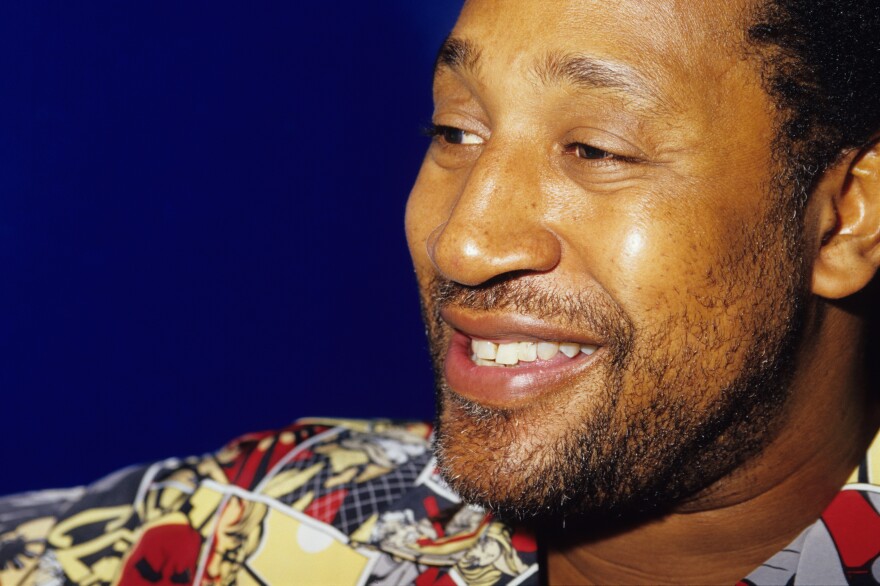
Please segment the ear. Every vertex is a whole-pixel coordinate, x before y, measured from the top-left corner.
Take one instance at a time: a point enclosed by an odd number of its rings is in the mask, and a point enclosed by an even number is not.
[[[880,265],[880,144],[880,140],[876,139],[866,147],[845,157],[841,163],[830,170],[820,182],[814,195],[819,195],[821,240],[813,271],[812,290],[816,295],[831,299],[839,299],[858,292],[871,282]]]

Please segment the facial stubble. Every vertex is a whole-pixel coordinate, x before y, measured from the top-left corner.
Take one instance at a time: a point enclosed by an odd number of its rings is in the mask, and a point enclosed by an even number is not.
[[[483,506],[501,518],[552,521],[561,517],[637,516],[669,506],[709,486],[763,448],[773,437],[786,396],[801,328],[806,270],[798,262],[800,246],[787,228],[768,238],[743,237],[749,245],[723,261],[728,280],[705,300],[729,320],[726,329],[713,322],[695,318],[684,310],[651,327],[637,328],[619,305],[601,289],[565,294],[540,289],[536,280],[517,275],[469,288],[440,278],[430,283],[424,302],[437,384],[437,422],[435,449],[442,475],[466,502]],[[496,409],[470,401],[448,388],[442,373],[449,333],[438,312],[446,305],[480,311],[511,311],[548,320],[564,320],[567,325],[602,335],[603,354],[583,383],[516,409]]]

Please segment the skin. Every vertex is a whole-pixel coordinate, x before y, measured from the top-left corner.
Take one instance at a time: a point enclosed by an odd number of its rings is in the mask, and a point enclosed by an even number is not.
[[[603,507],[626,513],[626,522],[579,525],[549,533],[549,576],[552,583],[734,583],[784,546],[819,515],[857,463],[877,428],[877,408],[868,397],[861,358],[865,326],[858,316],[827,300],[853,296],[871,281],[880,262],[880,173],[874,147],[847,153],[821,179],[793,232],[773,181],[778,171],[772,156],[776,109],[762,87],[758,66],[743,57],[741,41],[747,2],[470,0],[451,35],[475,48],[471,57],[438,67],[434,88],[434,124],[443,127],[428,152],[407,206],[406,231],[418,278],[439,379],[440,461],[452,486],[485,506],[507,512],[545,502],[571,514],[597,515]],[[509,374],[463,376],[451,358],[456,334],[497,340],[571,340],[598,345],[596,355],[543,377],[540,364],[516,380]],[[572,430],[585,429],[606,461],[624,471],[618,484],[600,483],[585,497],[573,484],[584,477],[563,476],[560,452],[573,453]],[[575,55],[591,57],[625,76],[590,87],[537,71],[550,55]],[[740,399],[735,389],[746,386],[751,394],[750,425],[734,421],[706,440],[704,423]],[[646,485],[673,470],[686,470],[660,488],[670,495],[660,510],[644,511]],[[563,488],[550,493],[531,479],[548,477],[552,486],[558,471]],[[768,381],[766,390],[742,383],[750,373]],[[774,358],[780,363],[766,372],[757,366]],[[438,281],[453,292],[440,295]]]

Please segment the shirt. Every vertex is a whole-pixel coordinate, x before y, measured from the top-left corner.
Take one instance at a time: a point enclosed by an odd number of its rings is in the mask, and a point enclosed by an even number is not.
[[[423,423],[321,419],[304,419],[282,430],[244,435],[214,454],[126,468],[88,487],[28,493],[0,498],[0,586],[25,585],[49,586],[146,585],[285,585],[290,584],[459,586],[538,585],[540,578],[537,540],[526,530],[501,523],[483,510],[462,503],[439,476],[431,450],[431,427]],[[880,488],[871,483],[873,470],[880,472],[880,450],[872,447],[859,469],[821,517],[786,548],[742,580],[740,585],[791,584],[880,584]]]

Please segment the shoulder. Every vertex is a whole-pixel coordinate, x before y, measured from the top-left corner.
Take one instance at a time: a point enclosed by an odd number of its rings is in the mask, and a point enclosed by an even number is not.
[[[46,555],[50,534],[64,536],[69,518],[83,517],[82,512],[90,510],[113,510],[115,505],[125,505],[132,500],[145,467],[130,467],[110,475],[88,487],[35,491],[0,498],[0,585],[30,583],[39,561]],[[108,519],[92,519],[99,525]]]
[[[305,515],[344,535],[357,521],[358,514],[339,512],[353,488],[380,479],[396,488],[387,492],[387,498],[406,489],[430,457],[429,440],[431,429],[427,424],[375,420],[303,419],[283,429],[246,434],[233,440],[218,451],[198,457],[175,459],[124,469],[89,486],[66,490],[37,492],[0,498],[0,584],[111,583],[127,572],[137,573],[140,578],[157,581],[170,560],[178,567],[173,579],[195,576],[201,551],[221,535],[234,534],[222,547],[227,551],[201,570],[202,574],[226,575],[233,571],[227,564],[232,552],[247,553],[260,542],[270,511]],[[369,499],[362,494],[353,510],[370,511]],[[168,553],[176,560],[159,559]]]
[[[526,584],[538,579],[535,541],[525,532],[496,521],[482,511],[465,506],[438,475],[431,450],[431,425],[423,423],[374,420],[302,419],[284,429],[243,435],[212,454],[125,469],[88,487],[66,491],[8,497],[5,510],[19,510],[0,546],[0,584],[73,585],[164,583],[197,583],[288,584],[294,576],[297,583],[366,584],[391,583]]]
[[[85,488],[79,487],[70,489],[37,491],[8,496],[0,498],[0,584],[18,584],[33,568],[38,557],[43,553],[47,534],[67,508],[82,496]]]

